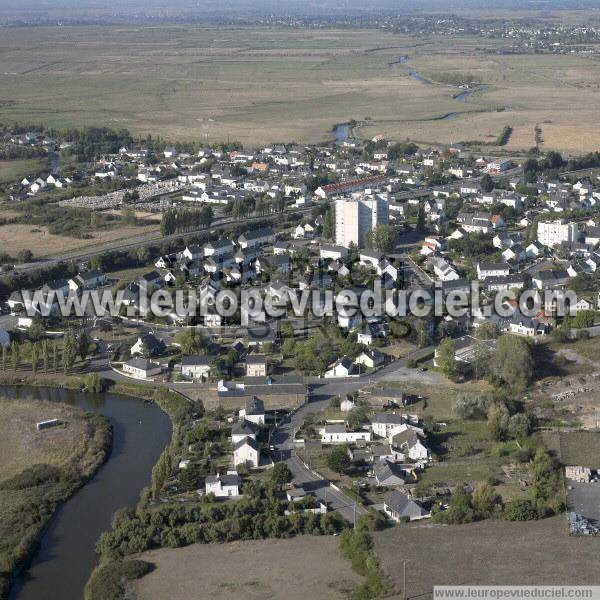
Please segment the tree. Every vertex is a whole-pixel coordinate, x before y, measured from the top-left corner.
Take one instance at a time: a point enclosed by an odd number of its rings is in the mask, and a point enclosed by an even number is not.
[[[66,376],[72,368],[75,362],[77,354],[77,346],[75,338],[72,332],[69,331],[64,337],[62,359],[63,367],[63,371]]]
[[[28,338],[34,341],[41,339],[44,335],[46,331],[46,325],[44,319],[38,313],[33,317],[31,325],[28,330]]]
[[[506,439],[509,425],[509,412],[505,405],[501,403],[495,403],[488,409],[487,424],[492,439],[499,441]]]
[[[380,224],[365,233],[365,247],[375,249],[388,253],[394,249],[395,241],[395,230],[393,226]]]
[[[38,345],[34,343],[31,347],[31,366],[34,377],[35,376],[37,372],[39,357]]]
[[[335,219],[334,210],[331,206],[326,212],[323,218],[323,227],[322,234],[325,239],[331,240],[334,238],[335,230]]]
[[[511,416],[509,423],[509,435],[521,443],[531,434],[532,429],[532,425],[530,417],[523,413],[518,413]]]
[[[534,363],[530,347],[524,339],[515,336],[505,335],[498,339],[496,347],[496,351],[490,362],[490,372],[498,385],[508,385],[513,391],[521,391],[527,387],[534,373]]]
[[[194,327],[195,328],[186,328],[176,334],[175,341],[179,344],[183,354],[190,355],[198,354],[205,350],[207,346],[206,339],[200,330]]]
[[[31,262],[34,256],[32,251],[28,249],[21,249],[17,254],[17,262],[22,264]]]
[[[332,470],[343,475],[349,468],[351,463],[348,453],[348,448],[346,444],[332,448],[326,456],[326,465]]]
[[[425,233],[426,231],[425,215],[425,211],[423,206],[420,206],[418,210],[416,229],[418,233]]]
[[[533,502],[528,499],[516,499],[506,504],[504,512],[504,518],[509,521],[526,521],[538,519],[539,515]]]
[[[291,481],[293,477],[291,472],[288,466],[285,462],[279,462],[274,465],[271,471],[270,475],[270,479],[274,486],[280,487],[280,488]]]
[[[441,370],[450,380],[454,381],[457,379],[459,372],[458,362],[456,361],[454,344],[451,338],[444,338],[439,345],[437,349],[436,364]]]
[[[42,341],[41,350],[41,354],[43,369],[46,374],[48,371],[49,364],[50,348],[50,341],[46,339]]]
[[[79,335],[77,339],[77,346],[76,353],[80,356],[81,360],[85,360],[87,356],[89,345],[89,340],[86,333],[83,329]]]
[[[20,362],[20,348],[18,342],[14,341],[11,344],[11,353],[12,365],[14,372],[18,369]]]
[[[55,339],[52,345],[52,360],[53,372],[56,373],[58,369],[59,363],[59,356],[58,343]]]
[[[487,173],[482,176],[482,177],[480,181],[480,185],[482,190],[485,192],[489,193],[490,192],[494,189],[495,185],[493,180],[491,176]]]
[[[501,498],[490,484],[485,482],[479,482],[476,486],[471,499],[472,505],[480,519],[488,518],[501,506]]]

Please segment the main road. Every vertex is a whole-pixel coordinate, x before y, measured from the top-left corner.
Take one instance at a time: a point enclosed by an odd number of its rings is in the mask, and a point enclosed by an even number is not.
[[[273,431],[270,438],[271,455],[274,462],[285,461],[290,469],[295,484],[311,493],[319,500],[327,504],[333,509],[338,511],[347,521],[354,523],[357,517],[368,513],[363,507],[337,488],[329,481],[310,468],[297,454],[294,443],[296,433],[300,430],[308,415],[315,414],[327,409],[332,397],[350,393],[369,385],[390,380],[421,379],[425,382],[431,382],[440,376],[407,368],[408,357],[393,362],[373,374],[354,378],[345,378],[325,380],[320,378],[310,385],[309,400],[283,419]],[[430,346],[420,350],[414,354],[414,358],[430,353],[435,347]]]

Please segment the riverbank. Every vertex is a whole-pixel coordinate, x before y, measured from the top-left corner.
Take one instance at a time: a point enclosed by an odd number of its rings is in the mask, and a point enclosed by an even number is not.
[[[3,397],[0,401],[1,422],[0,427],[0,450],[6,461],[0,479],[0,598],[6,598],[10,588],[16,577],[29,563],[52,518],[60,506],[93,477],[110,455],[112,442],[112,429],[108,420],[100,415],[90,414],[73,407],[31,399],[14,401]],[[50,418],[59,418],[64,423],[57,428],[41,432],[36,431],[35,421]]]

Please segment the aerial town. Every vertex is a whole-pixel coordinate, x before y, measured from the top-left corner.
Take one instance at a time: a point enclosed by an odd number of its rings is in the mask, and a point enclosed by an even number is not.
[[[588,138],[579,153],[545,142],[555,124],[550,118],[523,127],[508,104],[480,112],[502,128],[489,139],[431,142],[386,131],[371,136],[374,117],[341,120],[314,142],[249,143],[215,137],[216,118],[200,119],[203,134],[167,136],[109,123],[62,126],[4,119],[0,100],[0,567],[0,598],[120,599],[197,598],[312,598],[361,600],[434,596],[438,585],[594,585],[600,518],[600,157]],[[594,61],[600,20],[553,22],[547,16],[499,17],[414,14],[404,20],[390,14],[323,17],[267,14],[231,19],[238,26],[292,35],[335,30],[493,42],[482,54]],[[409,86],[439,88],[453,101],[469,104],[493,87],[464,73],[437,80],[414,71],[404,48],[390,47],[401,56],[385,64]],[[33,12],[16,21],[5,14],[5,30],[46,26],[53,17]],[[468,113],[452,111],[426,121],[444,125]],[[531,556],[540,563],[532,575]]]

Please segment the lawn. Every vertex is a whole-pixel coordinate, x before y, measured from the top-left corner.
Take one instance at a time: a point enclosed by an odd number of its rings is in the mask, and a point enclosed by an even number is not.
[[[178,549],[162,549],[144,553],[139,557],[156,565],[156,569],[138,581],[132,583],[133,593],[140,600],[149,600],[168,597],[172,600],[182,600],[201,596],[215,600],[237,600],[241,597],[257,600],[304,600],[308,598],[318,598],[322,600],[341,600],[347,598],[347,591],[362,579],[350,569],[350,564],[341,557],[338,550],[339,538],[328,536],[318,537],[301,536],[287,540],[274,539],[257,541],[246,541],[223,544],[197,544]]]
[[[573,585],[598,584],[597,557],[600,547],[600,539],[585,536],[573,537],[568,535],[565,517],[561,515],[550,519],[520,523],[491,520],[467,525],[451,526],[436,525],[426,522],[420,525],[400,526],[375,534],[375,548],[385,570],[395,583],[400,595],[402,588],[403,565],[406,564],[406,590],[408,598],[431,598],[433,585],[503,585],[518,584]]]

